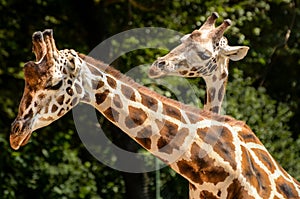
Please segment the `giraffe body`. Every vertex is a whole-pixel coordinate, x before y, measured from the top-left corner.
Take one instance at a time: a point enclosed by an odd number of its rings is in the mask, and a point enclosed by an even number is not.
[[[57,51],[51,31],[47,31],[34,33],[33,38],[34,52],[36,56],[36,62],[27,62],[24,67],[25,81],[25,87],[22,99],[20,103],[18,116],[13,123],[10,138],[11,148],[17,149],[27,143],[33,131],[48,125],[61,117],[80,102],[92,105],[114,124],[121,129],[147,150],[162,160],[178,173],[189,181],[192,191],[189,198],[300,198],[300,185],[278,165],[252,131],[244,122],[236,120],[228,116],[221,116],[189,106],[162,96],[135,82],[111,67],[84,55],[71,50],[65,50]]]
[[[195,30],[190,34],[185,35],[181,40],[182,43],[171,51],[166,55],[157,59],[152,65],[149,70],[149,76],[152,78],[157,78],[169,75],[188,77],[201,77],[205,80],[206,86],[206,101],[204,105],[204,110],[208,110],[219,114],[221,111],[221,106],[224,98],[228,76],[228,66],[229,60],[237,61],[243,58],[247,53],[249,47],[245,46],[236,46],[232,47],[228,45],[227,39],[222,34],[231,23],[230,20],[225,20],[221,25],[216,28],[213,26],[218,17],[218,13],[213,13],[207,20],[199,30]]]

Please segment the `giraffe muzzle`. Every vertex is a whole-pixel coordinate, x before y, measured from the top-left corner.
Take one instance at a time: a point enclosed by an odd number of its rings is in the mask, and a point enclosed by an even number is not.
[[[163,60],[156,60],[151,66],[148,72],[149,77],[152,78],[157,78],[165,76],[164,69],[164,67],[168,64]]]
[[[17,150],[22,146],[26,145],[27,144],[29,140],[31,135],[31,131],[30,131],[26,128],[25,127],[24,122],[21,121],[16,119],[12,124],[11,129],[10,139],[10,143],[11,147],[15,150]]]

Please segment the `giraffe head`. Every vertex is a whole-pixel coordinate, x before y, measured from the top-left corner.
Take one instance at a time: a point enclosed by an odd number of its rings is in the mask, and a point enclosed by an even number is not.
[[[190,34],[185,35],[181,39],[182,43],[171,51],[166,55],[157,59],[150,68],[148,73],[151,78],[156,78],[168,75],[171,75],[187,77],[197,77],[201,76],[204,77],[211,76],[215,70],[218,70],[218,63],[223,62],[228,63],[228,59],[235,61],[239,60],[245,57],[249,48],[246,46],[229,46],[226,39],[223,35],[224,31],[231,25],[231,21],[228,19],[223,21],[223,23],[217,27],[214,26],[215,22],[218,17],[218,13],[213,13],[200,28],[199,30],[195,30]]]
[[[74,50],[57,50],[54,42],[52,30],[46,30],[43,32],[35,32],[32,37],[33,47],[33,51],[36,57],[36,62],[32,61],[27,62],[24,66],[25,86],[23,96],[20,103],[17,117],[12,124],[10,139],[11,147],[16,150],[27,143],[33,131],[37,129],[45,126],[56,120],[62,116],[78,103],[80,95],[82,91],[78,75],[82,61]]]

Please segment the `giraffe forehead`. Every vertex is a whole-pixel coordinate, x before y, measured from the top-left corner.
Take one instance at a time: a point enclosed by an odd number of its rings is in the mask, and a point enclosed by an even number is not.
[[[197,41],[207,41],[212,40],[211,33],[211,31],[206,29],[202,30],[195,30],[192,32],[190,37],[194,40]]]
[[[28,62],[24,65],[24,74],[25,82],[26,82],[25,86],[29,86],[30,91],[31,90],[34,90],[43,85],[47,78],[47,73],[49,72],[45,67],[41,67],[34,62],[32,61]]]
[[[41,88],[45,87],[47,83],[50,83],[47,81],[51,81],[52,78],[61,78],[63,74],[67,74],[67,71],[65,67],[67,66],[67,59],[64,53],[60,53],[58,58],[54,61],[53,61],[51,65],[47,62],[45,61],[37,62],[31,61],[27,62],[24,66],[24,74],[25,82],[33,89]],[[36,87],[37,88],[32,88],[32,87]]]

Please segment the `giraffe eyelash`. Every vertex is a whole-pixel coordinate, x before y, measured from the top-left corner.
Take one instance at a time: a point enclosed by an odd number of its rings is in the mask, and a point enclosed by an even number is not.
[[[50,85],[46,86],[46,89],[51,90],[58,90],[62,85],[63,81],[61,79],[57,84],[53,85]]]
[[[206,60],[210,58],[211,57],[211,53],[210,53],[206,50],[204,51],[197,52],[198,56],[203,60]]]

